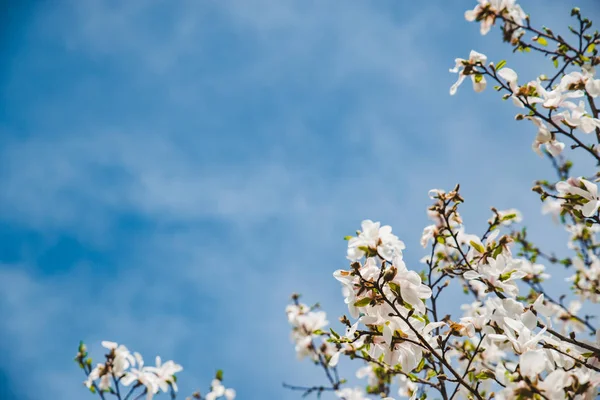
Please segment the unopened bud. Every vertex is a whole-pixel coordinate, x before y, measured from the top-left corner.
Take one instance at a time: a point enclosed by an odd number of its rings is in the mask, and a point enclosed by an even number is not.
[[[392,266],[385,272],[383,278],[385,282],[387,282],[392,281],[395,277],[397,273],[397,268],[394,266]]]

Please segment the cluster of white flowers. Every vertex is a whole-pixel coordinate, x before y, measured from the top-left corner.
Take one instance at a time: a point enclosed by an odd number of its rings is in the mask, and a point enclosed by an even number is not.
[[[298,297],[294,296],[295,303],[287,306],[286,311],[288,321],[292,326],[291,338],[295,345],[296,352],[299,359],[309,356],[315,362],[325,362],[331,358],[335,351],[335,347],[329,343],[319,339],[323,333],[322,329],[328,325],[327,317],[325,312],[320,310],[316,311],[314,307],[310,307],[297,301]]]
[[[176,393],[177,389],[175,374],[181,371],[183,368],[172,361],[162,363],[161,358],[156,356],[156,366],[144,366],[144,362],[142,356],[137,352],[132,354],[124,345],[119,345],[115,342],[103,341],[102,346],[110,351],[107,355],[107,362],[103,363],[98,363],[89,373],[85,383],[86,387],[90,388],[95,387],[102,391],[117,391],[114,385],[118,382],[124,386],[130,386],[134,384],[137,386],[144,386],[146,393],[146,399],[152,399],[154,395],[160,391],[167,392],[171,389]]]
[[[472,399],[592,399],[599,395],[600,373],[600,331],[593,327],[588,316],[578,316],[586,301],[600,301],[600,243],[596,238],[600,225],[600,198],[596,184],[585,178],[566,178],[571,167],[556,158],[555,165],[563,181],[533,188],[545,200],[542,210],[564,225],[571,234],[569,247],[576,255],[562,259],[544,253],[528,241],[526,230],[515,230],[514,225],[522,221],[521,213],[516,209],[494,210],[486,232],[480,236],[466,232],[458,207],[463,202],[458,186],[452,191],[432,190],[429,194],[434,203],[427,211],[433,223],[425,228],[421,237],[421,246],[431,246],[431,253],[421,260],[427,268],[419,273],[407,268],[403,259],[404,243],[392,233],[392,228],[370,220],[364,220],[356,236],[347,237],[349,269],[335,271],[334,276],[342,285],[342,292],[352,320],[344,316],[339,320],[346,326],[345,334],[323,333],[325,317],[298,303],[288,308],[288,318],[294,327],[293,336],[299,356],[314,353],[313,341],[317,335],[335,346],[324,345],[326,368],[335,367],[342,354],[366,362],[355,375],[368,380],[366,393],[362,388],[339,388],[338,382],[329,389],[345,400],[366,399],[372,393],[388,400],[392,381],[398,385],[399,397],[426,398],[428,390],[437,390],[444,399],[452,399],[456,395]],[[457,58],[451,72],[458,73],[458,81],[449,89],[452,95],[469,75],[476,93],[484,91],[490,79],[495,81],[517,107],[527,109],[528,115],[517,115],[517,119],[531,120],[538,129],[532,148],[541,155],[541,145],[555,158],[566,148],[556,135],[568,137],[600,162],[600,154],[594,146],[585,146],[574,134],[596,134],[600,142],[600,121],[594,100],[600,95],[600,79],[596,79],[593,65],[600,64],[598,56],[591,61],[581,51],[597,54],[593,47],[600,42],[600,34],[585,34],[591,25],[576,9],[572,12],[580,20],[579,47],[571,47],[548,29],[531,29],[529,18],[514,0],[480,0],[475,8],[464,13],[467,20],[481,22],[481,34],[487,34],[496,21],[502,21],[503,39],[523,53],[555,41],[558,50],[544,53],[552,55],[556,66],[561,59],[566,64],[552,79],[542,76],[523,85],[518,84],[518,74],[503,61],[494,66],[483,53],[471,51],[468,59]],[[568,279],[577,298],[565,303],[562,295],[556,299],[546,295],[543,284],[551,278],[545,265],[537,259],[541,253],[545,261],[573,268],[575,274]],[[462,283],[465,294],[474,298],[457,319],[439,315],[439,297],[453,279]],[[528,45],[527,33],[535,34]],[[587,340],[584,335],[595,335],[595,340]],[[324,388],[315,386],[305,394]],[[578,69],[573,71],[566,69],[569,65]]]
[[[123,345],[108,341],[102,341],[101,345],[109,351],[105,356],[106,362],[97,364],[92,368],[92,360],[89,356],[85,345],[80,343],[79,350],[75,360],[87,375],[84,385],[94,393],[99,393],[101,399],[105,399],[104,393],[111,393],[117,400],[142,399],[150,400],[161,392],[165,393],[169,392],[172,399],[176,398],[178,388],[176,374],[183,370],[182,366],[172,361],[163,362],[158,355],[155,359],[155,366],[145,366],[142,356],[136,352],[132,353]],[[210,392],[203,398],[198,391],[185,399],[210,400],[216,400],[222,398],[226,400],[233,400],[236,396],[235,390],[224,387],[222,383],[222,371],[218,371],[216,377],[212,382]]]
[[[205,400],[216,400],[223,397],[227,400],[232,400],[236,398],[236,393],[234,389],[224,387],[220,379],[214,379],[211,384],[211,391],[205,396]]]
[[[590,67],[584,67],[581,72],[574,71],[562,77],[559,84],[551,89],[546,89],[543,85],[544,81],[539,78],[520,87],[517,82],[518,75],[512,68],[498,68],[495,75],[510,93],[506,96],[511,98],[516,106],[520,108],[532,108],[537,104],[544,108],[553,112],[550,118],[544,119],[539,116],[531,115],[517,117],[531,120],[536,126],[538,131],[532,147],[538,153],[541,145],[545,145],[547,150],[555,156],[561,153],[564,148],[564,144],[556,139],[556,135],[551,131],[554,124],[563,124],[568,130],[577,129],[586,134],[590,134],[600,127],[600,119],[591,117],[591,112],[586,109],[585,101],[579,100],[576,104],[572,99],[581,99],[587,95],[596,98],[600,93],[600,79],[595,79],[595,69]],[[456,66],[449,71],[459,73],[459,80],[450,88],[450,93],[454,94],[466,75],[470,75],[473,81],[475,92],[482,92],[486,86],[485,73],[492,73],[486,68],[487,56],[471,50],[470,60],[456,59]],[[495,67],[490,63],[491,68]]]

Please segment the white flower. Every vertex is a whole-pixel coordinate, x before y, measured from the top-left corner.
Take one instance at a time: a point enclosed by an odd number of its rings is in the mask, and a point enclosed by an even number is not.
[[[588,134],[594,132],[598,128],[600,128],[600,120],[595,118],[590,117],[586,110],[584,101],[580,101],[577,106],[573,105],[568,107],[569,110],[566,110],[559,114],[558,115],[562,120],[565,124],[572,128],[577,128],[581,129],[584,133]]]
[[[392,281],[400,286],[400,293],[403,300],[422,314],[425,314],[426,309],[422,299],[427,299],[431,297],[432,293],[431,289],[426,285],[422,284],[422,281],[420,275],[414,271],[409,271],[401,260],[395,260],[394,265],[398,271]]]
[[[584,217],[591,217],[595,215],[600,207],[600,199],[598,195],[598,186],[587,180],[582,178],[570,178],[566,181],[562,181],[556,184],[556,188],[558,192],[564,195],[567,194],[572,194],[580,196],[587,201],[583,206],[578,206]]]
[[[135,365],[135,359],[129,351],[124,345],[118,345],[117,343],[109,341],[101,341],[102,346],[110,350],[114,357],[113,362],[113,372],[116,377],[121,377],[130,366]]]
[[[369,400],[369,399],[361,388],[345,388],[337,391],[335,393],[338,398],[346,400]]]
[[[211,384],[211,392],[205,396],[205,400],[214,400],[219,398],[223,396],[228,400],[232,400],[236,398],[236,393],[234,389],[229,389],[231,388],[226,389],[222,384],[220,380],[214,379]]]
[[[573,107],[574,103],[568,101],[568,99],[584,97],[584,92],[580,90],[572,91],[567,91],[559,85],[554,89],[549,91],[545,89],[539,80],[531,83],[534,86],[539,97],[529,97],[528,100],[531,103],[541,103],[543,107],[554,110],[563,107]]]
[[[479,265],[476,267],[477,271],[466,271],[463,275],[466,280],[480,279],[496,288],[513,297],[518,293],[518,288],[515,281],[524,277],[527,273],[519,270],[519,264],[514,262],[501,254],[495,259],[491,258],[487,259],[488,265]]]
[[[137,362],[137,368],[133,368],[125,374],[121,381],[124,386],[128,386],[135,382],[145,386],[147,392],[146,399],[149,400],[159,391],[159,384],[157,376],[147,367],[144,367],[144,362],[142,356],[138,353],[133,353]]]
[[[173,377],[175,374],[183,370],[182,366],[177,364],[170,360],[163,364],[162,365],[161,358],[157,355],[156,360],[156,367],[147,367],[146,370],[155,373],[157,377],[156,381],[158,385],[163,392],[167,392],[169,390],[169,386],[172,386],[174,391],[178,390],[175,380]]]
[[[366,248],[376,252],[384,259],[390,261],[394,256],[402,254],[402,251],[405,247],[404,243],[398,239],[398,237],[392,234],[392,229],[389,225],[381,226],[379,222],[374,222],[370,220],[364,220],[361,225],[362,229],[357,237],[350,238],[348,245],[348,254],[347,258],[352,261],[356,261],[362,258],[366,255]]]
[[[519,365],[524,376],[532,377],[542,372],[546,367],[546,354],[543,349],[538,349],[537,344],[543,339],[546,331],[545,327],[537,334],[533,335],[532,330],[536,327],[537,319],[531,311],[527,311],[519,320],[512,319],[507,317],[504,318],[504,334],[488,334],[489,338],[493,340],[508,340],[511,344],[515,353],[520,355]]]
[[[108,390],[111,386],[111,374],[106,369],[105,364],[99,363],[89,374],[85,382],[84,383],[86,387],[91,388],[93,385],[95,380],[100,379],[100,381],[98,384],[98,388],[101,390]]]
[[[449,70],[450,72],[459,74],[457,82],[451,87],[450,92],[451,96],[455,94],[458,88],[462,83],[467,75],[470,75],[472,80],[474,89],[476,92],[480,92],[484,90],[486,86],[486,81],[484,76],[474,72],[472,67],[479,65],[484,65],[487,61],[487,57],[483,54],[477,52],[472,49],[468,60],[459,58],[455,59],[455,67]]]
[[[553,136],[550,131],[542,120],[538,117],[526,116],[526,118],[532,121],[538,128],[538,132],[534,141],[532,145],[532,149],[541,156],[544,156],[539,149],[542,144],[545,144],[546,148],[552,155],[556,157],[561,153],[564,148],[564,143],[557,141]]]
[[[526,18],[526,15],[519,5],[517,5],[515,0],[479,0],[479,4],[472,10],[465,11],[465,19],[470,22],[477,21],[481,21],[481,26],[480,31],[482,35],[486,35],[494,24],[498,15],[503,15],[510,21],[514,24],[522,25],[523,20]],[[515,31],[514,35],[518,35],[520,33]]]
[[[517,83],[518,75],[513,69],[509,68],[503,68],[496,73],[506,81],[512,93],[511,97],[513,102],[516,106],[520,108],[524,108],[525,106],[522,101],[518,98],[519,87]]]

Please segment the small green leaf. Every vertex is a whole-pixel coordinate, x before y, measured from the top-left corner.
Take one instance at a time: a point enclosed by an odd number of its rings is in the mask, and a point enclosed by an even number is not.
[[[481,245],[480,244],[473,241],[470,241],[470,245],[478,251],[478,252],[483,253],[485,252],[485,248]]]
[[[497,246],[492,255],[495,260],[499,254],[500,255],[502,253],[502,249],[503,250],[501,245],[500,245],[498,246]]]
[[[496,71],[497,71],[503,68],[506,64],[507,63],[506,60],[501,60],[496,66]]]
[[[333,328],[330,328],[330,331],[335,338],[338,339],[340,338],[340,335],[333,330]]]
[[[363,307],[367,305],[371,302],[371,298],[366,297],[366,298],[361,299],[355,302],[354,305],[356,307]]]
[[[400,295],[401,291],[400,290],[400,286],[397,284],[393,282],[389,282],[388,285],[390,288],[397,296]]]
[[[515,213],[510,213],[512,214],[508,214],[504,216],[503,215],[502,221],[507,221],[513,219],[517,217],[517,214]]]
[[[586,52],[591,53],[594,51],[595,47],[595,43],[592,43],[587,47]]]
[[[421,372],[425,365],[425,358],[422,358],[415,371],[417,373]]]
[[[500,275],[499,278],[501,282],[507,281],[516,270],[512,270],[508,272]]]
[[[547,40],[543,37],[538,37],[537,41],[540,45],[545,46],[549,45],[548,44]]]
[[[353,238],[353,236],[345,236],[344,239],[345,240],[347,241]]]
[[[495,373],[489,370],[483,370],[475,376],[476,378],[480,380],[484,380],[488,379],[495,378]]]
[[[483,75],[481,74],[475,74],[475,81],[476,83],[480,83],[483,79]]]
[[[215,377],[217,380],[222,381],[223,379],[223,371],[219,369],[220,370],[217,370]]]

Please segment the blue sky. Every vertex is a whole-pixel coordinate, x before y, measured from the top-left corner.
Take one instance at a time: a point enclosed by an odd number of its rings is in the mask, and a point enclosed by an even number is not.
[[[427,190],[436,187],[449,188],[460,181],[467,202],[463,211],[468,229],[480,232],[492,206],[521,208],[533,232],[561,250],[564,236],[541,217],[537,197],[528,191],[533,180],[552,176],[546,162],[529,150],[534,128],[511,120],[516,111],[491,91],[476,96],[467,84],[452,98],[447,93],[456,76],[447,72],[455,57],[466,57],[473,47],[497,61],[504,58],[527,79],[553,68],[539,57],[512,56],[496,32],[480,38],[478,26],[464,21],[463,14],[475,1],[373,2],[249,0],[245,1],[86,1],[20,2],[5,7],[0,74],[0,310],[4,323],[0,325],[0,397],[28,400],[94,398],[81,387],[83,376],[72,361],[79,339],[85,340],[98,359],[100,340],[116,340],[152,359],[157,354],[182,364],[182,395],[207,387],[216,368],[224,368],[226,385],[236,387],[240,398],[296,399],[300,395],[282,390],[281,381],[299,384],[321,383],[324,377],[307,362],[298,363],[290,342],[284,308],[292,291],[303,293],[307,302],[321,302],[333,321],[346,310],[332,272],[346,265],[344,238],[368,218],[391,224],[407,245],[406,260],[415,269],[424,253],[417,243],[426,220]],[[557,0],[532,0],[522,5],[537,21],[563,31],[571,4]],[[593,0],[577,2],[592,18],[600,13]]]

